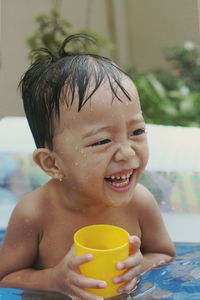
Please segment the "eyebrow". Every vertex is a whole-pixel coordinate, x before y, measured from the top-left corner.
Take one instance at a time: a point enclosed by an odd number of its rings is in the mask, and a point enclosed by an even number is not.
[[[138,114],[134,116],[135,117],[131,119],[128,123],[139,121],[144,121],[144,119],[142,115],[142,112],[138,113]]]
[[[113,127],[111,126],[106,126],[103,124],[97,124],[97,126],[96,127],[91,129],[89,127],[88,130],[83,134],[83,138],[85,138],[98,134],[98,133],[104,131],[109,130]],[[139,113],[135,116],[129,121],[127,122],[127,126],[128,125],[138,122],[144,122],[144,120],[142,116],[142,113]]]
[[[103,125],[99,125],[101,124],[97,125],[97,128],[94,128],[90,130],[90,129],[86,132],[83,134],[83,138],[87,138],[87,137],[95,135],[100,132],[103,131],[105,131],[111,129],[111,126],[105,126],[102,124]]]

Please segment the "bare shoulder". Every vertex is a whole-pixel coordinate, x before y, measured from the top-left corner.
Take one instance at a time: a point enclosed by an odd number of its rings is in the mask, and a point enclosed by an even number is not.
[[[138,184],[135,190],[135,194],[132,202],[136,209],[141,230],[142,234],[141,243],[142,241],[141,249],[145,252],[152,252],[165,253],[174,256],[175,252],[174,247],[166,229],[159,206],[156,200],[151,192],[147,188],[140,184]]]
[[[139,211],[144,210],[146,211],[148,207],[148,211],[150,209],[159,209],[159,208],[158,204],[154,196],[146,187],[141,184],[138,184],[135,189],[135,192],[133,198],[133,203],[134,205]]]
[[[46,187],[44,186],[28,194],[21,199],[16,206],[11,216],[5,235],[3,242],[0,249],[0,259],[1,263],[0,268],[0,278],[11,272],[22,269],[32,267],[37,259],[38,253],[38,246],[42,238],[43,234],[43,216],[46,211],[45,209],[45,205],[48,201],[46,196]],[[13,253],[13,248],[14,250],[14,256]]]
[[[135,190],[134,198],[133,199],[133,203],[136,208],[138,214],[138,218],[140,222],[140,224],[144,226],[146,223],[148,228],[148,224],[156,224],[156,221],[162,222],[161,221],[162,218],[160,209],[158,203],[155,198],[153,194],[144,186],[140,184],[138,184]]]
[[[47,202],[46,198],[45,188],[46,190],[45,186],[42,186],[26,195],[20,200],[19,201],[13,211],[10,218],[7,230],[7,232],[24,232],[30,230],[37,232],[39,232],[41,229],[43,221],[43,216],[45,211],[45,202]]]
[[[24,220],[27,218],[30,218],[28,219],[33,220],[39,218],[43,205],[44,200],[44,196],[43,187],[41,187],[37,189],[22,197],[17,204],[12,214],[18,217],[26,217]]]

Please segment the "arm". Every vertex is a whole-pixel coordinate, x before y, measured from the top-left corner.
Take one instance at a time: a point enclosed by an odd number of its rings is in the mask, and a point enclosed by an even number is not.
[[[73,246],[63,259],[56,266],[46,269],[40,270],[34,269],[34,264],[37,259],[38,253],[39,242],[42,237],[42,232],[41,228],[42,218],[39,217],[36,207],[31,207],[30,203],[22,201],[15,209],[11,217],[7,231],[0,252],[0,287],[8,287],[24,289],[35,289],[55,291],[67,295],[77,296],[86,300],[99,300],[102,299],[86,291],[85,288],[103,288],[107,285],[105,282],[84,277],[79,273],[78,268],[80,264],[88,262],[92,259],[92,255],[75,256]]]
[[[129,283],[121,287],[119,291],[122,292],[127,292],[133,289],[137,282],[138,277],[143,273],[153,268],[163,264],[167,263],[173,259],[176,255],[176,251],[174,246],[167,232],[157,203],[153,196],[147,189],[140,185],[137,190],[138,197],[137,197],[135,205],[135,209],[137,209],[138,214],[138,218],[141,230],[141,240],[136,236],[130,236],[129,241],[131,246],[131,250],[129,258],[124,261],[119,263],[117,267],[121,270],[128,269],[123,275],[119,277],[114,279],[114,283],[127,282]]]
[[[145,188],[141,186],[143,198],[139,212],[140,212],[139,218],[141,226],[142,233],[141,244],[141,251],[143,255],[144,259],[144,271],[161,264],[166,263],[173,259],[176,255],[176,251],[174,246],[164,224],[160,210],[159,206],[158,206],[157,202],[151,193]]]
[[[35,262],[37,258],[38,248],[39,241],[41,233],[41,222],[39,222],[39,218],[35,212],[36,210],[28,199],[21,201],[16,207],[13,212],[10,220],[8,226],[3,243],[0,249],[0,286],[7,286],[19,288],[31,288],[33,287],[31,283],[33,281],[37,286],[37,281],[40,282],[40,285],[47,285],[46,281],[48,277],[44,276],[44,280],[37,280],[36,281],[34,277],[42,275],[44,273],[48,273],[45,271],[38,271],[31,269]],[[32,281],[30,276],[34,276]],[[28,277],[31,280],[27,280]]]

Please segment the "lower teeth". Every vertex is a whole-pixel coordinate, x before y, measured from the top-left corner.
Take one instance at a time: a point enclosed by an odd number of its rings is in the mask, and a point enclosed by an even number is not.
[[[110,182],[109,180],[109,183],[113,186],[117,187],[121,187],[127,185],[129,183],[129,179],[128,179],[125,181],[120,183]]]

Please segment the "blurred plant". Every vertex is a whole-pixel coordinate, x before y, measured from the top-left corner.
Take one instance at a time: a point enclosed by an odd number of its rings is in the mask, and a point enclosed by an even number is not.
[[[166,59],[174,64],[175,74],[167,72],[163,70],[154,70],[141,74],[132,68],[127,71],[128,75],[132,78],[136,85],[140,95],[143,112],[146,122],[151,123],[169,125],[194,126],[200,126],[199,115],[200,117],[200,46],[192,42],[187,42],[181,47],[175,47],[167,50]],[[65,38],[74,33],[71,23],[61,16],[59,9],[60,0],[53,0],[54,8],[47,14],[41,14],[35,19],[37,26],[35,33],[27,38],[28,45],[31,50],[44,47],[50,49],[55,56],[60,46]],[[75,42],[71,45],[72,49],[68,47],[68,51],[82,51],[92,53],[105,55],[104,52],[113,50],[113,45],[102,36],[88,29],[84,28],[75,33],[83,34],[87,34],[94,38],[95,44],[88,40],[83,43]]]
[[[56,6],[47,14],[42,14],[36,17],[35,21],[36,21],[37,26],[36,30],[34,34],[27,38],[27,43],[30,49],[32,50],[40,48],[46,48],[50,49],[52,53],[56,56],[58,50],[64,39],[68,37],[69,35],[74,34],[71,23],[61,16],[58,9],[57,10]],[[101,53],[106,50],[112,50],[113,46],[110,42],[108,42],[106,38],[94,32],[87,28],[79,30],[76,34],[86,34],[90,35],[93,39],[95,43],[92,43],[91,40],[87,39],[81,41],[81,42],[75,39],[71,45],[71,48],[68,47],[68,51],[76,50],[97,54]],[[31,53],[28,58],[31,59],[32,55]]]
[[[176,74],[170,73],[163,70],[155,70],[141,74],[132,69],[128,69],[128,73],[135,83],[138,89],[141,101],[144,117],[147,123],[170,125],[189,126],[200,126],[200,51],[200,47],[190,42],[186,42],[183,47],[169,49],[168,52],[167,59],[174,62],[174,67],[176,71]]]
[[[180,47],[176,48],[174,47],[168,50],[167,58],[168,60],[173,62],[174,67],[177,72],[178,77],[181,77],[184,81],[187,86],[192,90],[200,92],[200,45],[195,44],[194,42],[188,41],[182,46],[184,47]]]

